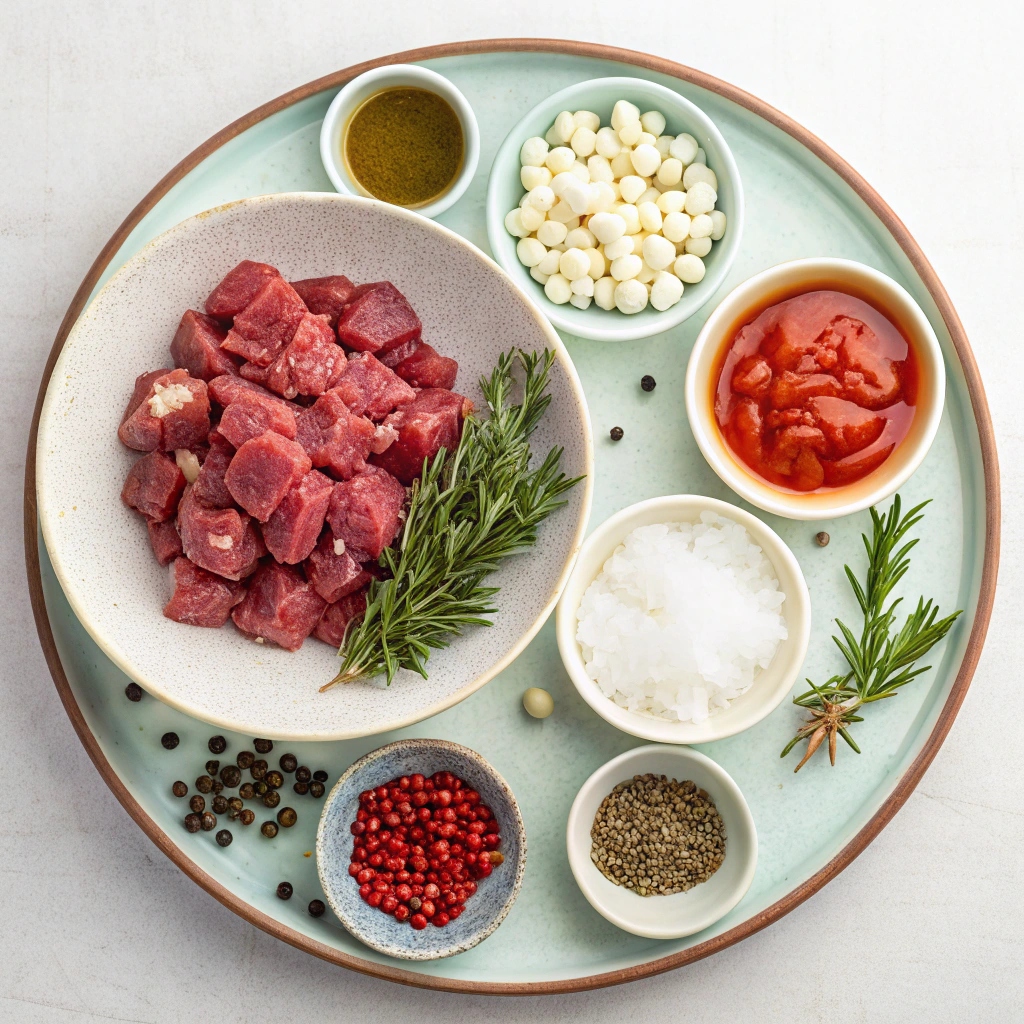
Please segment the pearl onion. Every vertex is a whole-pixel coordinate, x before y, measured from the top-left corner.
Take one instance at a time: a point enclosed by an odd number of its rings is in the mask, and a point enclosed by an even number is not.
[[[522,222],[520,208],[514,210],[509,212],[506,216],[504,222],[505,227],[508,232],[516,237],[523,238],[527,237],[531,232],[525,228]]]
[[[669,149],[670,155],[678,160],[685,166],[692,163],[698,151],[698,144],[696,139],[691,135],[684,133],[675,138]]]
[[[573,306],[582,310],[588,309],[592,301],[591,297],[575,294],[570,296],[570,302]]]
[[[577,127],[571,138],[570,143],[571,147],[579,157],[587,157],[595,152],[596,137],[596,133],[587,127]]]
[[[620,282],[616,287],[614,293],[615,304],[619,311],[628,315],[640,312],[648,305],[648,292],[646,286],[634,279]]]
[[[676,258],[676,252],[674,244],[666,238],[658,234],[650,234],[643,240],[643,259],[651,268],[657,271],[663,270],[672,264]]]
[[[521,263],[527,267],[533,267],[539,265],[548,252],[542,243],[535,238],[528,237],[520,239],[516,246],[517,255]]]
[[[637,207],[642,228],[651,232],[657,232],[661,230],[663,220],[661,212],[654,202],[647,201],[639,203]]]
[[[643,203],[656,203],[661,194],[655,187],[648,187],[635,202],[638,207]]]
[[[635,145],[637,146],[642,145],[648,145],[656,147],[657,137],[645,131],[642,131]]]
[[[606,267],[606,259],[600,249],[594,247],[585,250],[590,260],[590,267],[588,274],[592,279],[597,280],[604,276]]]
[[[574,123],[577,128],[586,128],[591,131],[596,133],[600,126],[600,118],[596,113],[584,110],[580,110],[575,112],[573,116]]]
[[[692,218],[689,233],[689,237],[694,238],[700,238],[709,237],[713,230],[713,222],[711,217],[707,214],[701,214]]]
[[[578,216],[585,213],[590,201],[590,191],[588,186],[578,181],[574,181],[566,186],[563,191],[561,201],[568,204],[574,214]]]
[[[665,215],[663,222],[662,232],[665,238],[674,243],[678,243],[684,241],[688,235],[691,222],[691,218],[684,212],[672,212]]]
[[[595,214],[609,211],[617,201],[616,193],[610,184],[602,181],[594,182],[589,186],[591,198],[587,210],[587,214]]]
[[[604,244],[604,255],[606,260],[610,262],[620,257],[633,253],[633,243],[632,236],[624,234],[619,238],[612,242]]]
[[[590,259],[584,251],[578,248],[568,248],[561,256],[559,262],[559,272],[567,280],[571,282],[588,275],[590,267]]]
[[[727,223],[726,216],[722,211],[714,210],[710,215],[713,226],[711,237],[713,241],[720,240],[725,234]]]
[[[683,176],[683,165],[677,158],[669,157],[662,162],[657,174],[657,180],[662,184],[670,187],[679,184]]]
[[[597,242],[596,238],[590,230],[586,227],[580,227],[568,232],[565,241],[566,245],[570,248],[577,248],[585,250],[596,246]]]
[[[687,167],[682,179],[684,188],[688,190],[698,182],[706,182],[713,190],[717,191],[718,187],[717,177],[714,171],[702,164],[698,163],[694,163]]]
[[[573,115],[568,111],[562,111],[557,116],[554,123],[554,128],[560,139],[564,143],[568,143],[577,127]]]
[[[659,136],[663,133],[666,126],[666,120],[664,116],[661,112],[654,110],[641,114],[640,121],[645,131],[655,136]]]
[[[590,179],[590,174],[586,164],[579,160],[576,160],[570,169],[570,173],[576,177],[580,181],[584,183],[589,183]]]
[[[643,247],[643,242],[650,233],[642,230],[628,236],[632,244],[632,254],[642,257]]]
[[[631,155],[631,162],[638,175],[645,177],[650,177],[658,171],[661,163],[661,155],[653,145],[646,143],[636,146]]]
[[[589,221],[588,228],[600,243],[606,245],[615,241],[625,235],[627,226],[625,219],[616,213],[611,212],[594,214]]]
[[[537,239],[549,248],[564,241],[567,236],[567,230],[566,225],[557,221],[548,220],[537,229]]]
[[[546,284],[550,275],[541,272],[539,265],[529,269],[530,276],[542,286]]]
[[[572,281],[571,285],[571,289],[574,294],[592,297],[594,293],[594,279],[588,274],[583,276]]]
[[[612,278],[607,276],[603,276],[595,282],[594,302],[601,308],[605,310],[611,310],[615,308],[615,290],[618,283]]]
[[[548,152],[545,161],[546,166],[555,174],[568,170],[572,167],[576,160],[576,154],[572,149],[565,146],[560,146],[552,149]]]
[[[641,124],[637,121],[626,124],[618,132],[619,138],[624,146],[631,147],[635,145],[639,140],[643,132]]]
[[[631,151],[627,148],[621,150],[618,154],[610,159],[610,163],[614,174],[619,179],[625,176],[633,174],[634,170],[631,158]]]
[[[663,271],[655,277],[651,290],[650,300],[655,309],[662,311],[666,310],[676,303],[682,296],[684,289],[683,282],[673,274]]]
[[[571,206],[563,199],[558,202],[549,212],[549,219],[568,223],[577,217]]]
[[[674,274],[682,281],[688,284],[695,284],[700,282],[704,277],[706,270],[704,263],[698,256],[691,254],[685,254],[678,257],[673,267]]]
[[[544,141],[548,143],[549,146],[556,147],[563,144],[564,140],[563,141],[556,130],[554,125],[552,125],[545,134]]]
[[[560,260],[562,253],[556,249],[550,249],[538,265],[537,269],[545,275],[549,276],[558,272]]]
[[[530,233],[535,232],[545,221],[545,212],[528,205],[521,208],[520,213],[520,219],[523,226]]]
[[[640,230],[639,215],[636,206],[628,203],[621,203],[613,207],[613,212],[619,215],[626,223],[626,229],[627,233],[632,234]]]
[[[684,208],[687,213],[693,216],[703,213],[709,213],[714,207],[717,200],[717,194],[707,182],[699,181],[687,190]]]
[[[554,196],[560,198],[565,188],[578,180],[570,171],[565,171],[554,175],[549,186]]]
[[[638,256],[631,253],[613,260],[610,268],[611,276],[619,282],[635,278],[642,268],[643,260]]]
[[[640,123],[640,111],[638,107],[626,100],[619,100],[614,105],[610,119],[611,127],[617,131],[627,124],[635,122]]]
[[[664,214],[677,213],[682,212],[685,201],[685,193],[678,191],[668,191],[662,194],[657,201],[657,205],[660,211]]]
[[[709,236],[698,238],[688,238],[684,245],[686,253],[701,257],[705,257],[710,251],[713,244]]]
[[[646,189],[646,184],[643,178],[632,174],[621,178],[619,182],[620,193],[623,200],[627,203],[634,203]]]
[[[550,276],[544,286],[545,294],[550,301],[556,304],[564,304],[569,301],[572,293],[570,283],[566,278],[559,273],[555,273]]]
[[[543,185],[549,185],[553,177],[549,169],[543,166],[539,167],[533,166],[522,166],[520,173],[520,178],[523,187],[529,191],[538,186]]]
[[[550,147],[542,137],[531,137],[524,142],[520,151],[520,164],[525,166],[543,167]]]
[[[693,162],[699,164],[706,165],[706,154],[704,148],[698,148],[698,149]]]
[[[544,212],[550,210],[555,203],[556,195],[552,188],[547,185],[539,185],[528,192],[524,198],[525,203],[520,205],[527,205]]]
[[[602,127],[596,132],[595,147],[598,154],[610,160],[621,152],[622,146],[621,142],[615,129],[608,127]]]
[[[614,175],[607,157],[595,154],[589,157],[587,161],[587,167],[592,182],[604,182],[609,183],[614,180]]]
[[[660,135],[657,139],[655,145],[659,152],[662,156],[663,160],[670,155],[670,147],[674,137],[670,135]]]
[[[642,261],[641,269],[636,279],[645,285],[650,285],[654,280],[658,272],[651,268],[647,263]]]

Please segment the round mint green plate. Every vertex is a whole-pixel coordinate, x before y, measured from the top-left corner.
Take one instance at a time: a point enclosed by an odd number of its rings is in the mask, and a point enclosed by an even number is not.
[[[561,666],[550,621],[513,665],[463,703],[415,727],[358,741],[288,745],[303,764],[328,770],[333,781],[362,753],[401,736],[440,736],[481,752],[510,783],[521,807],[531,849],[522,891],[506,921],[484,944],[448,960],[418,965],[390,960],[359,944],[331,915],[310,919],[305,905],[320,894],[312,855],[321,802],[287,793],[300,821],[272,842],[236,825],[234,845],[222,850],[208,833],[188,834],[182,826],[183,803],[170,795],[170,783],[199,775],[211,729],[149,697],[135,705],[124,698],[125,677],[106,659],[71,612],[40,543],[34,501],[35,422],[30,437],[25,501],[27,562],[40,639],[66,709],[105,781],[144,830],[173,861],[224,904],[272,934],[333,962],[380,977],[449,990],[540,993],[582,989],[643,977],[708,955],[771,923],[821,887],[866,847],[912,791],[953,722],[980,653],[993,599],[998,556],[998,470],[984,394],[968,344],[947,296],[913,239],[870,187],[818,140],[770,107],[720,81],[658,58],[586,44],[521,39],[458,44],[396,55],[309,84],[248,115],[198,149],[153,189],[101,253],[78,293],[57,338],[39,393],[45,392],[57,353],[92,293],[147,241],[190,215],[242,197],[282,191],[331,191],[317,153],[320,122],[336,90],[353,75],[381,63],[419,61],[452,79],[475,107],[482,133],[480,169],[466,196],[438,219],[486,250],[484,204],[487,170],[500,141],[522,113],[554,91],[588,78],[635,74],[678,90],[714,118],[736,156],[748,200],[743,247],[725,283],[704,310],[665,335],[617,346],[564,337],[584,385],[598,442],[592,528],[629,503],[668,493],[699,493],[736,501],[702,459],[686,422],[682,387],[689,350],[707,314],[730,288],[761,269],[791,258],[827,255],[860,260],[898,279],[920,303],[941,341],[947,368],[946,412],[930,456],[902,492],[905,502],[933,499],[918,533],[922,540],[903,589],[909,599],[923,593],[966,613],[931,659],[932,669],[857,725],[861,756],[843,747],[834,770],[822,756],[793,775],[797,755],[778,757],[801,717],[789,702],[744,734],[700,748],[730,772],[748,800],[758,831],[760,855],[753,886],[734,910],[706,931],[676,941],[651,941],[622,933],[592,910],[573,882],[565,854],[566,816],[579,786],[600,764],[640,742],[605,725],[579,698]],[[811,592],[814,628],[804,674],[821,681],[839,667],[831,636],[835,615],[854,622],[857,612],[843,574],[844,561],[860,568],[867,513],[820,524],[796,523],[753,511],[781,535],[799,558]],[[524,689],[536,685],[552,691],[557,709],[547,721],[530,720],[519,703]],[[159,737],[170,729],[182,736],[177,750],[163,751]],[[274,887],[287,878],[296,890],[290,902],[277,900]],[[644,372],[659,382],[651,395],[638,388]],[[833,538],[824,550],[813,543],[820,528]],[[626,432],[617,445],[606,438],[615,424]],[[230,753],[249,739],[228,734]]]

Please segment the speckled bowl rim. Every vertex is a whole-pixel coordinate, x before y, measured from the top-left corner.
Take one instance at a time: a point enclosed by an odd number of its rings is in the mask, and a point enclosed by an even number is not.
[[[75,337],[98,299],[148,259],[150,252],[173,236],[192,227],[197,222],[235,208],[301,201],[312,203],[369,204],[469,251],[519,296],[545,336],[567,378],[569,390],[576,400],[584,442],[585,477],[578,486],[583,488],[579,519],[562,571],[538,615],[505,656],[458,691],[406,717],[383,722],[371,731],[364,729],[295,734],[275,728],[258,733],[274,740],[327,741],[358,738],[403,728],[439,714],[470,696],[510,665],[538,633],[552,613],[567,582],[583,542],[590,516],[594,483],[594,451],[590,415],[582,385],[574,365],[560,337],[523,289],[493,260],[479,248],[455,232],[422,215],[372,199],[332,193],[296,192],[255,196],[223,204],[187,218],[151,240],[111,276],[77,319],[54,365],[41,408],[36,446],[36,496],[39,524],[55,574],[74,613],[104,654],[125,674],[163,702],[213,726],[243,733],[252,731],[253,723],[199,711],[146,679],[93,620],[62,559],[54,523],[60,511],[48,503],[50,424],[58,420],[50,414],[52,405],[59,401],[57,382],[62,379],[66,362],[71,358]]]
[[[366,945],[386,955],[405,960],[424,961],[442,959],[459,954],[477,945],[492,934],[504,920],[519,895],[524,875],[527,853],[527,836],[520,809],[510,786],[500,773],[478,752],[452,741],[424,738],[410,738],[392,742],[363,755],[344,772],[333,787],[325,802],[318,827],[315,850],[318,874],[322,888],[332,909],[345,929]],[[490,922],[468,939],[457,945],[415,952],[375,941],[355,921],[343,913],[334,899],[334,887],[328,883],[323,867],[326,839],[326,824],[330,808],[339,797],[341,788],[357,774],[396,750],[408,751],[425,750],[455,753],[471,761],[505,792],[513,812],[513,826],[517,834],[520,850],[515,878],[509,895]],[[445,935],[440,929],[428,930],[423,935]]]

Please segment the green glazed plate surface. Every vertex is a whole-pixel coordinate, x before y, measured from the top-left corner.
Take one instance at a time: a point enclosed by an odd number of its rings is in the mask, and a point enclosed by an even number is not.
[[[982,586],[986,503],[980,439],[960,362],[930,293],[887,228],[842,178],[794,138],[737,103],[684,81],[638,67],[566,53],[508,52],[439,58],[424,63],[452,79],[475,107],[482,134],[480,171],[465,197],[438,219],[487,250],[483,203],[490,160],[505,134],[529,107],[572,82],[632,73],[676,89],[709,112],[734,150],[747,197],[743,248],[717,296],[688,322],[658,338],[615,345],[564,336],[587,393],[597,445],[592,528],[625,505],[660,494],[699,493],[737,502],[701,458],[685,419],[682,384],[690,348],[707,314],[730,288],[761,269],[792,258],[825,255],[860,260],[894,277],[914,295],[933,323],[947,360],[946,410],[934,448],[902,494],[907,503],[932,498],[904,593],[934,596],[943,610],[967,610],[932,662],[934,668],[895,699],[875,707],[857,731],[861,757],[842,746],[835,770],[821,756],[794,777],[796,752],[783,762],[778,755],[800,719],[789,701],[749,732],[700,748],[732,774],[748,801],[759,833],[760,857],[752,887],[736,908],[707,931],[676,941],[650,941],[620,932],[591,909],[575,885],[565,857],[567,811],[581,783],[600,765],[640,741],[614,730],[586,708],[562,670],[551,620],[511,668],[461,704],[410,729],[348,743],[289,745],[302,764],[330,771],[330,785],[361,754],[401,736],[439,737],[464,744],[482,753],[509,782],[521,806],[531,850],[521,894],[504,924],[482,945],[449,960],[420,964],[392,962],[358,943],[329,914],[316,921],[304,912],[309,899],[321,896],[312,851],[321,802],[285,791],[300,820],[270,843],[253,827],[233,826],[234,844],[221,850],[210,833],[188,834],[180,822],[187,808],[169,792],[173,779],[191,781],[203,771],[210,728],[148,698],[135,705],[123,697],[126,680],[104,657],[72,614],[41,549],[43,590],[57,650],[84,718],[112,769],[143,810],[195,866],[260,914],[332,950],[362,959],[361,970],[403,967],[429,984],[459,987],[536,984],[540,990],[650,963],[710,940],[764,913],[831,862],[874,817],[928,741],[965,656]],[[198,212],[241,197],[283,191],[331,189],[318,155],[318,132],[334,89],[295,102],[233,138],[192,169],[146,214],[113,258],[99,284],[153,236]],[[751,508],[789,543],[803,567],[812,597],[813,629],[805,674],[821,681],[839,666],[831,638],[833,616],[856,622],[855,606],[843,576],[843,562],[862,566],[860,534],[869,523],[867,512],[836,522],[802,523],[776,518]],[[544,722],[528,718],[519,701],[527,686],[545,687],[555,696],[556,712]],[[182,736],[177,750],[163,751],[159,736],[170,729]],[[296,895],[286,904],[274,896],[282,879],[292,881]],[[658,380],[653,394],[641,391],[638,378],[649,372]],[[813,541],[822,528],[833,540],[822,550]],[[607,436],[616,424],[626,432],[616,445]],[[247,738],[229,735],[230,756]]]

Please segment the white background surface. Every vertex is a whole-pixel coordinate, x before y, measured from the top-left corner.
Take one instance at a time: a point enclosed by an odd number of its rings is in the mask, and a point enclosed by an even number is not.
[[[713,3],[632,4],[579,0],[563,5],[391,1],[107,3],[0,0],[0,336],[6,380],[2,406],[2,571],[9,581],[0,610],[0,737],[6,805],[0,824],[0,1022],[395,1021],[498,1022],[572,1018],[593,1021],[1010,1021],[1024,1018],[1024,782],[1019,651],[1024,569],[1021,282],[1024,278],[1024,76],[1019,49],[1024,17],[1013,2]],[[1003,470],[1003,554],[999,596],[982,662],[953,731],[921,784],[897,818],[844,874],[780,923],[707,961],[628,987],[562,998],[505,1000],[420,992],[345,972],[275,941],[219,906],[159,853],[103,786],[64,715],[38,646],[24,583],[21,519],[23,460],[31,411],[46,354],[80,279],[121,220],[166,171],[206,138],[249,109],[310,79],[379,54],[450,40],[518,35],[578,38],[646,50],[710,72],[759,96],[807,126],[852,163],[903,218],[939,272],[964,322],[987,385]]]

